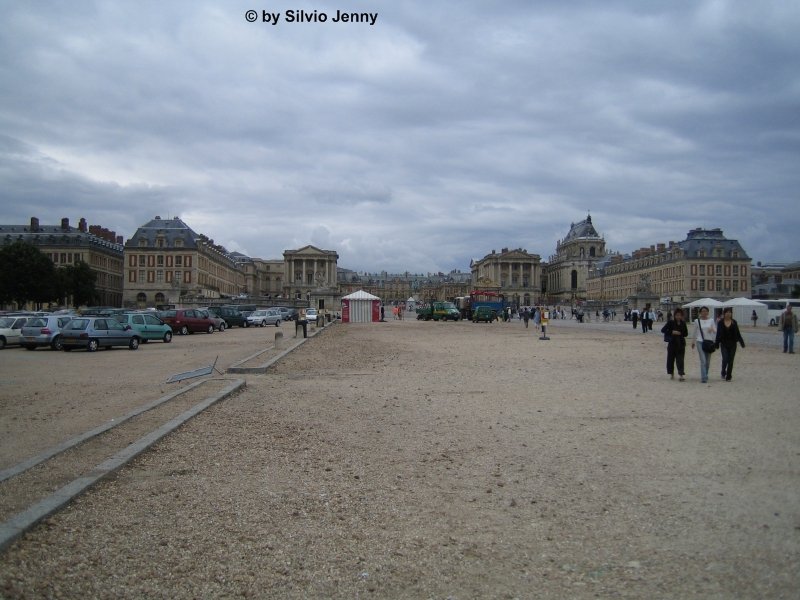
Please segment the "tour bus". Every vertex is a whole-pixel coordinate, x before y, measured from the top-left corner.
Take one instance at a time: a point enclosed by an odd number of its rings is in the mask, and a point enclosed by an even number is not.
[[[769,324],[771,326],[777,326],[779,323],[780,317],[788,304],[791,304],[794,312],[800,310],[800,299],[757,299],[758,302],[766,305],[767,309]]]

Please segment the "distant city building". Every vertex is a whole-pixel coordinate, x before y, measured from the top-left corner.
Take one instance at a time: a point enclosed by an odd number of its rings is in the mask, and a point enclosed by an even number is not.
[[[96,275],[95,288],[98,294],[98,304],[120,307],[123,295],[123,238],[112,231],[97,225],[87,226],[86,218],[81,218],[77,228],[70,226],[69,218],[61,218],[61,225],[40,225],[38,217],[31,217],[30,225],[0,225],[0,238],[2,245],[9,245],[20,240],[33,245],[51,259],[56,267],[72,266],[84,261]]]
[[[598,263],[587,280],[587,298],[594,301],[607,302],[620,302],[638,294],[651,292],[662,299],[662,304],[679,304],[705,297],[724,299],[735,297],[750,297],[750,258],[737,240],[727,239],[720,228],[708,229],[697,228],[688,232],[686,239],[680,242],[661,243],[634,251],[631,256],[611,255],[609,259]]]
[[[528,306],[538,303],[541,295],[541,285],[542,271],[540,255],[530,253],[521,248],[514,249],[502,248],[499,254],[494,250],[481,259],[471,261],[472,284],[476,288],[498,288],[508,302],[515,306]]]
[[[550,256],[544,268],[545,276],[544,292],[548,301],[554,304],[571,303],[587,297],[587,281],[589,274],[595,267],[596,263],[604,258],[606,254],[605,239],[599,235],[594,226],[590,214],[586,219],[577,223],[572,223],[569,231],[565,237],[557,242],[556,254]]]
[[[125,256],[123,305],[129,307],[150,307],[167,304],[177,304],[190,300],[205,300],[238,295],[244,288],[244,275],[225,248],[216,244],[204,235],[195,232],[179,218],[166,219],[156,216],[153,220],[138,228],[135,234],[125,244],[124,252]]]
[[[751,267],[752,279],[752,292],[753,298],[767,299],[772,298],[788,298],[800,290],[800,262],[786,263],[769,263],[763,264],[759,262]]]

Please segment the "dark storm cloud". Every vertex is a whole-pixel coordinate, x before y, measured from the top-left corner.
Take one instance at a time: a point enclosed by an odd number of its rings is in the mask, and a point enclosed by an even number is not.
[[[128,236],[151,217],[177,215],[227,248],[266,258],[280,258],[283,250],[311,243],[338,251],[341,266],[359,269],[424,272],[462,268],[494,249],[521,247],[547,258],[573,222],[590,214],[611,248],[625,252],[658,242],[681,239],[696,226],[720,227],[758,260],[795,259],[800,133],[799,10],[793,3],[695,2],[436,2],[280,2],[264,7],[243,3],[16,3],[0,7],[0,86],[0,165],[5,223],[83,217]],[[246,23],[245,10],[379,11],[376,25]]]

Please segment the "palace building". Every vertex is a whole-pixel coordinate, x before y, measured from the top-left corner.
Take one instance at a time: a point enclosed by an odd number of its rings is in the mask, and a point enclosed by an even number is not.
[[[493,251],[482,259],[470,261],[473,286],[477,288],[499,288],[499,292],[504,295],[505,299],[516,307],[523,306],[529,306],[538,302],[540,297],[542,272],[539,255],[530,253],[521,248],[510,250],[504,247],[499,254]]]
[[[697,228],[688,232],[686,239],[680,242],[662,243],[635,251],[630,256],[612,255],[591,272],[587,282],[587,296],[589,300],[605,302],[621,302],[645,289],[662,299],[662,304],[679,304],[706,297],[725,299],[735,296],[750,297],[750,258],[737,240],[727,239],[720,228],[710,229]]]
[[[41,225],[38,218],[32,217],[29,225],[0,225],[0,243],[8,245],[18,241],[22,241],[33,245],[52,260],[56,267],[72,266],[84,261],[96,275],[95,288],[98,295],[97,300],[101,305],[120,306],[123,295],[123,238],[103,227],[95,225],[87,226],[86,218],[81,218],[77,228],[71,226],[68,218],[62,218],[60,225]]]
[[[229,253],[204,235],[195,232],[179,218],[166,219],[156,216],[153,220],[140,227],[125,245],[124,291],[123,306],[143,308],[167,304],[177,304],[187,299],[210,299],[236,295],[244,288],[244,276]]]
[[[577,223],[572,223],[569,231],[563,239],[557,242],[556,254],[551,256],[545,266],[545,295],[549,302],[554,304],[570,303],[587,298],[587,280],[590,272],[598,261],[606,255],[605,240],[596,232],[590,214],[586,219]]]

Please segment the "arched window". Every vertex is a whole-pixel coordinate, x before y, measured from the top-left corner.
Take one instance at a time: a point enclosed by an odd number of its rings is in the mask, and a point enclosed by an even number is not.
[[[580,258],[584,258],[585,256],[585,250],[582,246],[580,249]]]
[[[137,296],[137,303],[139,307],[140,308],[145,308],[146,306],[146,294],[142,292],[140,292]]]
[[[165,297],[163,293],[159,292],[155,294],[155,300],[156,304],[161,304],[165,303]]]
[[[577,289],[578,285],[578,271],[573,269],[571,272],[571,289]]]
[[[591,257],[595,257],[596,255],[595,247],[593,246],[591,246],[589,250],[589,256]]]

